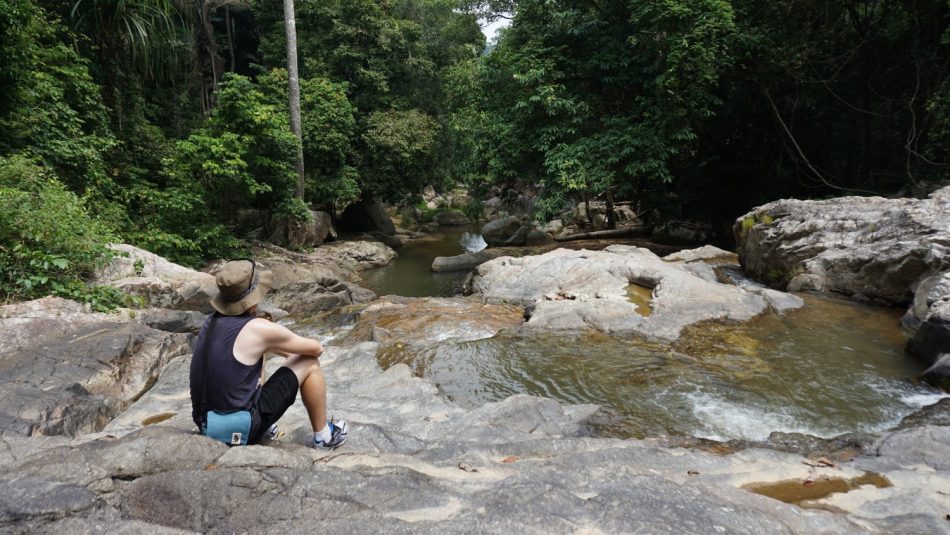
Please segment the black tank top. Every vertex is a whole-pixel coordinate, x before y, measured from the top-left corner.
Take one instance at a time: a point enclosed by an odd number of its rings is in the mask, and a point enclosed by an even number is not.
[[[200,427],[207,410],[226,412],[250,409],[257,390],[261,373],[262,360],[251,366],[242,363],[236,359],[233,353],[234,342],[245,325],[256,317],[249,314],[237,316],[226,316],[216,312],[208,317],[197,339],[190,367],[190,389],[195,423]],[[202,399],[206,395],[207,406],[202,408]],[[214,328],[209,337],[209,329],[214,319]],[[204,374],[206,368],[209,377],[206,382]],[[205,366],[203,355],[209,360]]]

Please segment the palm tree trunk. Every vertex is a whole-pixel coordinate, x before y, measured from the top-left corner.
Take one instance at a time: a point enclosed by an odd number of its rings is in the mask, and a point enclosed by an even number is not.
[[[288,71],[290,115],[291,129],[297,139],[296,169],[298,174],[298,182],[296,190],[297,197],[304,199],[304,166],[302,144],[300,100],[296,32],[293,0],[283,0],[286,39],[287,43],[287,65]]]

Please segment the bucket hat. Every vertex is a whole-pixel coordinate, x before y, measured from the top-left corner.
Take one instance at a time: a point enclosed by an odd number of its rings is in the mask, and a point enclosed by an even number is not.
[[[232,316],[242,314],[253,306],[260,303],[271,287],[273,277],[271,270],[259,269],[256,263],[250,259],[239,259],[226,262],[216,274],[216,282],[219,292],[211,301],[212,307],[222,314]]]

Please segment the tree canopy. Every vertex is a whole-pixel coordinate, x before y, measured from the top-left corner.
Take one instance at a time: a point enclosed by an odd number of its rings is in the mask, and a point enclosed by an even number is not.
[[[125,240],[191,265],[240,251],[235,214],[249,210],[274,220],[304,218],[308,209],[337,210],[360,198],[412,204],[425,186],[464,185],[477,194],[513,192],[539,195],[537,217],[553,217],[581,199],[628,200],[650,223],[685,217],[727,225],[749,207],[783,196],[812,197],[847,194],[921,195],[950,180],[950,3],[946,0],[654,0],[355,0],[297,1],[296,12],[305,172],[303,199],[294,194],[296,141],[290,133],[283,12],[274,2],[127,0],[0,0],[0,198],[9,209],[0,225],[0,299],[54,292],[104,303],[112,297],[83,287],[82,280],[107,257],[106,240]],[[488,47],[478,23],[501,19],[511,22]],[[45,212],[27,225],[31,211]]]

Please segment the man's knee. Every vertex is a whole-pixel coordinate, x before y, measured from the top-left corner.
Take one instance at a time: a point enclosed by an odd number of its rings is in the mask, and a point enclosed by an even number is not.
[[[289,368],[297,377],[299,383],[302,384],[305,379],[312,373],[320,370],[319,359],[316,357],[300,355],[296,355],[287,359],[283,366]]]

